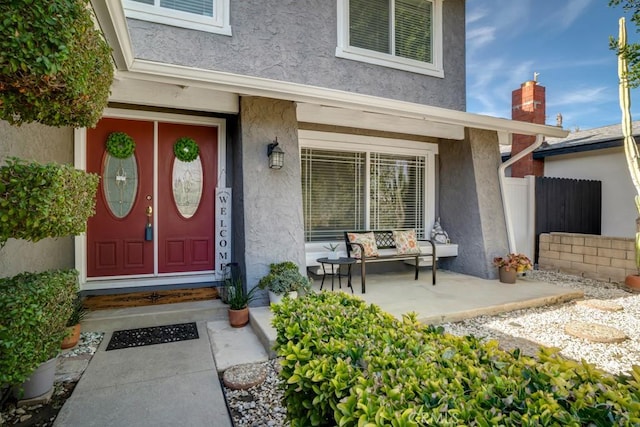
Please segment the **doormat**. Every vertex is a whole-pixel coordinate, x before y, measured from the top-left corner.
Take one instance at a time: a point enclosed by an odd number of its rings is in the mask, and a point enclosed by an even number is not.
[[[168,343],[188,340],[199,339],[196,322],[179,324],[115,331],[105,351]]]
[[[100,295],[88,296],[84,299],[83,303],[86,308],[90,310],[95,310],[136,307],[153,305],[210,300],[219,298],[217,287],[205,287],[203,288],[164,290],[129,293],[106,295]]]

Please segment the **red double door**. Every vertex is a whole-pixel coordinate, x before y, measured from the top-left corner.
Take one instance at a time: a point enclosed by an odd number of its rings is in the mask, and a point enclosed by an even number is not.
[[[214,270],[214,197],[217,172],[217,127],[147,121],[103,118],[94,129],[87,129],[87,170],[100,176],[95,215],[88,220],[87,237],[87,274],[88,278],[118,276],[141,276],[208,271]],[[110,155],[106,149],[106,140],[113,132],[122,132],[133,138],[135,145],[134,154],[126,159],[120,159]],[[181,162],[174,156],[174,144],[181,137],[191,138],[199,146],[199,158],[192,162]]]

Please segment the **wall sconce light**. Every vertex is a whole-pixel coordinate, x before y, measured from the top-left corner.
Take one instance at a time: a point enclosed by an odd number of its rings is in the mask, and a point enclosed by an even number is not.
[[[281,169],[284,164],[284,153],[280,147],[276,137],[275,141],[269,144],[268,148],[269,168],[274,169]]]

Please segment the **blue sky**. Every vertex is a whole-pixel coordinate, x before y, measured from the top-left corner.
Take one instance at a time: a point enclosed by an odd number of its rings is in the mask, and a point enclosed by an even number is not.
[[[467,0],[467,111],[499,117],[511,118],[511,92],[526,80],[532,80],[534,71],[539,73],[538,81],[546,88],[546,124],[555,125],[557,112],[563,114],[563,127],[568,130],[587,129],[619,123],[621,116],[618,100],[617,58],[608,48],[609,35],[618,35],[618,18],[626,15],[628,40],[637,41],[639,36],[634,25],[620,7],[608,7],[608,0]],[[640,88],[632,91],[632,116],[634,120],[640,119]]]

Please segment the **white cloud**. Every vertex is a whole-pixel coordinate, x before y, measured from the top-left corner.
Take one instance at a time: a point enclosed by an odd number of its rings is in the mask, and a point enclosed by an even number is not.
[[[593,0],[568,0],[564,5],[564,7],[559,8],[544,21],[545,26],[552,28],[559,32],[563,31],[570,27],[591,4]],[[561,4],[559,1],[554,4]]]
[[[585,105],[592,105],[610,102],[616,99],[618,95],[616,90],[603,86],[598,87],[580,88],[570,91],[566,91],[553,98],[551,102],[547,102],[547,106],[555,108],[562,106],[569,105],[579,106],[583,109]]]

